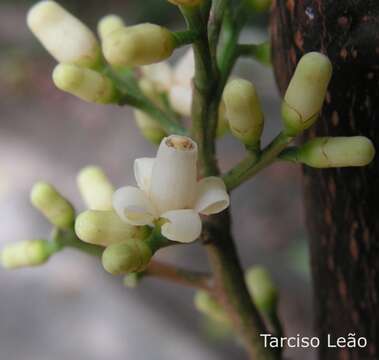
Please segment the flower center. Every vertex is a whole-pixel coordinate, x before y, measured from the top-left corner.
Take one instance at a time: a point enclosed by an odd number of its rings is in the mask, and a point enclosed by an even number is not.
[[[167,146],[171,147],[177,150],[184,151],[192,150],[194,147],[193,142],[189,138],[181,136],[173,135],[175,136],[170,136],[166,141]]]

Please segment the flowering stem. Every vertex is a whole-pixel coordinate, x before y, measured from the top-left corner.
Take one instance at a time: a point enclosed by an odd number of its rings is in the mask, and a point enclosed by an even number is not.
[[[175,40],[175,45],[177,48],[183,46],[190,44],[191,44],[196,41],[199,37],[199,33],[196,31],[191,30],[187,30],[185,31],[181,31],[173,32],[172,34]]]
[[[225,308],[235,329],[243,341],[251,359],[267,360],[278,359],[277,354],[265,348],[260,334],[266,331],[264,323],[260,315],[252,301],[244,280],[244,273],[240,263],[231,233],[230,214],[225,210],[223,213],[216,216],[207,217],[203,223],[203,232],[201,238],[207,250],[210,263],[214,277],[214,289],[216,296]],[[210,25],[210,30],[216,33],[208,34],[207,24],[195,10],[181,9],[190,29],[194,27],[200,29],[201,35],[198,41],[194,43],[195,61],[194,96],[192,111],[193,135],[199,144],[200,164],[202,175],[217,175],[219,171],[215,154],[215,138],[218,116],[218,107],[223,89],[235,62],[235,50],[240,27],[229,39],[224,50],[226,61],[224,67],[218,67],[214,49],[218,47],[217,24],[223,19],[219,18],[210,20],[216,25]],[[210,16],[222,16],[225,9]],[[208,39],[216,42],[210,44]]]
[[[262,152],[258,157],[254,156],[250,154],[235,167],[225,174],[223,178],[226,185],[229,191],[234,189],[244,182],[252,177],[260,171],[275,161],[283,150],[290,144],[293,138],[288,136],[283,133],[280,133]]]
[[[186,286],[187,286],[208,291],[212,291],[211,280],[209,274],[198,272],[191,271],[164,263],[156,261],[151,261],[147,268],[142,275],[147,276],[154,276],[158,278],[166,280]]]

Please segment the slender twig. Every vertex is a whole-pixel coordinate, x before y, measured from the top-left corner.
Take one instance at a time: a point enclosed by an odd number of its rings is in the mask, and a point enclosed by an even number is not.
[[[229,191],[233,190],[235,188],[252,177],[260,171],[275,161],[281,152],[292,142],[293,138],[289,137],[283,133],[281,133],[266,147],[258,157],[252,156],[250,154],[236,166],[223,176],[224,181]]]
[[[188,270],[171,265],[156,261],[151,261],[147,268],[144,272],[144,276],[153,276],[162,279],[166,280],[186,286],[201,289],[212,292],[211,279],[209,274],[198,272]]]

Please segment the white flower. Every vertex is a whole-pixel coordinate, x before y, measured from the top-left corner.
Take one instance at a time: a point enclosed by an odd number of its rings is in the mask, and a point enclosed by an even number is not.
[[[163,62],[142,67],[142,73],[154,83],[159,91],[163,91],[168,93],[169,100],[172,107],[175,111],[184,116],[191,116],[192,96],[192,82],[195,71],[194,54],[191,47],[176,64],[172,68],[167,62]]]
[[[127,186],[119,189],[113,194],[113,206],[120,217],[126,222],[133,225],[153,225],[154,220],[163,219],[167,221],[161,226],[162,235],[171,240],[185,243],[194,241],[200,236],[202,225],[199,214],[208,215],[219,213],[229,206],[230,200],[222,179],[215,177],[209,177],[197,180],[197,144],[189,138],[182,136],[172,135],[163,139],[158,150],[156,158],[144,158],[136,159],[134,165],[134,173],[138,187]]]

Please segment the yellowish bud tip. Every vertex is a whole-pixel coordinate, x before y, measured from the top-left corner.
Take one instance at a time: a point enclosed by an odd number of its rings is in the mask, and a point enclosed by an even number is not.
[[[105,270],[114,275],[119,275],[142,271],[145,270],[150,261],[152,256],[152,252],[149,246],[144,241],[130,239],[118,244],[111,245],[104,250],[102,257],[102,263]]]
[[[327,56],[317,52],[311,52],[302,57],[297,66],[294,74],[291,80],[285,95],[282,106],[282,114],[285,130],[289,136],[295,136],[311,126],[316,121],[321,110],[332,74],[332,65]]]
[[[171,3],[178,6],[197,6],[201,4],[204,0],[167,0]]]
[[[82,241],[97,245],[106,246],[125,241],[129,239],[138,240],[142,240],[147,238],[151,231],[148,227],[139,227],[127,224],[121,220],[117,214],[113,211],[88,210],[80,214],[77,218],[75,224],[75,230],[76,234]]]
[[[272,2],[272,0],[248,0],[247,4],[255,11],[258,12],[264,12],[269,10],[271,6]]]
[[[7,246],[4,248],[0,255],[1,261],[2,266],[7,269],[13,269],[25,267],[29,267],[41,265],[47,261],[51,254],[51,249],[48,242],[44,240],[31,240]]]
[[[142,134],[145,138],[154,144],[159,144],[165,136],[167,136],[166,132],[162,128],[157,122],[156,120],[152,118],[147,114],[139,110],[134,111],[136,123]]]
[[[135,26],[119,28],[111,33],[103,39],[103,52],[106,59],[111,65],[118,67],[132,67],[156,63],[164,60],[170,56],[175,48],[175,42],[172,33],[167,29],[160,26],[148,23],[144,23]]]
[[[364,166],[369,164],[373,159],[375,155],[375,148],[370,139],[362,136],[356,136],[354,137],[330,137],[316,138],[303,145],[298,151],[297,157],[299,161],[309,166],[317,168],[344,167]]]
[[[67,92],[88,102],[99,103],[103,104],[117,102],[117,91],[111,80],[97,71],[75,65],[67,64],[58,64],[53,71],[53,80],[55,85],[61,90]]]
[[[223,307],[219,304],[215,298],[211,296],[208,292],[204,291],[197,291],[195,295],[194,300],[195,308],[200,312],[214,320],[218,322],[227,323],[229,322],[228,317]]]
[[[101,56],[100,47],[93,33],[79,20],[54,1],[40,1],[29,10],[27,17],[27,22],[28,26],[33,33],[50,54],[59,62],[69,63],[89,67],[97,67],[101,62]]]
[[[70,228],[74,223],[75,216],[75,212],[73,207],[70,202],[65,199],[53,186],[47,183],[43,182],[38,182],[33,186],[30,197],[32,203],[38,210],[42,212],[45,217],[54,225],[62,229],[66,229]]]
[[[236,79],[229,82],[225,88],[223,96],[223,101],[225,105],[226,117],[229,122],[230,129],[233,135],[240,140],[247,146],[255,146],[259,144],[264,125],[264,117],[256,90],[253,84],[248,81],[241,79]]]
[[[104,40],[103,39],[114,31],[125,26],[125,24],[122,18],[117,15],[111,14],[104,17],[100,20],[98,24],[97,29],[100,39]]]
[[[275,310],[278,300],[278,292],[272,279],[268,271],[264,267],[256,266],[249,269],[246,274],[246,281],[249,291],[254,302],[258,309],[263,312],[270,313]]]
[[[114,188],[113,186],[104,172],[100,167],[94,166],[89,166],[82,169],[79,173],[77,179],[77,184],[81,195],[85,203],[89,209],[96,210],[113,210],[112,200],[112,196],[114,192]]]

